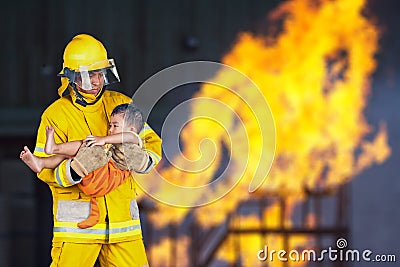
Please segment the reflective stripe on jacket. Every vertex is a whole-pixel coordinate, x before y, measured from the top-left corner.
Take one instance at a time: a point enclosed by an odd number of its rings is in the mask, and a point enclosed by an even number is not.
[[[103,243],[105,239],[110,243],[123,242],[121,241],[132,240],[137,238],[141,238],[141,231],[140,220],[126,221],[128,222],[112,223],[107,224],[105,223],[99,223],[94,226],[90,228],[84,229],[79,228],[76,226],[76,222],[54,222],[54,230],[53,232],[54,236],[53,240],[56,241],[69,239],[74,241],[78,243],[88,243],[88,240],[92,240],[92,242],[96,242]]]

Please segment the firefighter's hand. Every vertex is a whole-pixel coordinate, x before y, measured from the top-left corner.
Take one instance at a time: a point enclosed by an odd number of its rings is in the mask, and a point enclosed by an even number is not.
[[[83,142],[78,152],[71,162],[71,167],[79,176],[84,177],[89,173],[99,168],[104,166],[108,162],[111,157],[111,153],[107,153],[103,146],[96,146],[88,147],[87,142]]]
[[[114,148],[112,150],[112,157],[117,167],[121,170],[128,170],[138,172],[144,172],[149,164],[149,157],[146,151],[142,150],[137,144],[129,143],[120,144],[114,145]]]

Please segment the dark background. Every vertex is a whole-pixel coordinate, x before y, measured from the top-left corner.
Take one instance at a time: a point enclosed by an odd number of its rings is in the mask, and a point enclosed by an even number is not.
[[[135,0],[117,1],[55,1],[49,0],[31,1],[25,0],[6,3],[0,10],[2,20],[0,49],[2,62],[0,66],[1,80],[0,100],[2,99],[0,123],[0,139],[2,145],[0,151],[0,266],[46,266],[49,262],[51,235],[51,199],[46,185],[38,180],[32,172],[19,161],[18,155],[24,144],[34,148],[35,135],[41,112],[56,98],[60,79],[55,75],[61,70],[63,49],[70,39],[78,33],[90,33],[103,42],[108,50],[109,58],[115,58],[122,82],[116,88],[131,96],[143,81],[164,68],[182,62],[193,60],[206,60],[219,61],[224,54],[229,51],[240,31],[262,32],[266,25],[266,15],[282,1],[275,0],[255,1],[226,0],[220,1],[154,1]],[[369,124],[376,126],[382,121],[386,121],[393,155],[381,165],[372,167],[353,179],[351,186],[351,197],[349,201],[351,221],[350,248],[369,249],[377,253],[396,254],[400,261],[400,214],[397,206],[400,201],[400,183],[398,179],[400,159],[400,117],[398,111],[400,100],[400,89],[398,83],[400,32],[399,2],[394,0],[370,0],[367,6],[367,14],[374,16],[381,30],[380,48],[376,58],[379,65],[372,78],[372,88],[365,114]],[[163,111],[167,112],[170,106],[192,95],[195,88],[185,86],[186,90],[164,96],[159,108],[160,112],[150,117],[149,122],[157,132],[161,129]],[[367,266],[397,266],[386,263],[375,265],[371,263]]]

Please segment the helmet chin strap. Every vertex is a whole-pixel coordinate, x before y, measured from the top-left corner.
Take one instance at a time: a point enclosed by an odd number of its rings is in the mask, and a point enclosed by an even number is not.
[[[75,83],[71,82],[70,83],[76,95],[76,98],[75,103],[79,104],[84,107],[85,107],[88,105],[92,105],[98,102],[103,94],[105,90],[105,86],[102,87],[99,94],[96,97],[95,101],[91,103],[88,103],[77,88],[76,87]]]

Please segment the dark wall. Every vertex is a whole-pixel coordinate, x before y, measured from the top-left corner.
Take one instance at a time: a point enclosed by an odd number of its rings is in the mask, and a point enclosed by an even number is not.
[[[154,0],[98,1],[83,1],[79,0],[61,1],[46,0],[34,1],[23,0],[10,3],[0,10],[0,15],[6,23],[0,29],[2,39],[2,58],[7,63],[0,66],[3,79],[3,89],[0,93],[0,98],[7,100],[5,107],[34,107],[46,105],[56,97],[59,80],[55,75],[61,70],[63,49],[69,40],[78,33],[90,33],[102,41],[108,50],[110,57],[116,60],[122,81],[120,85],[121,91],[131,95],[140,84],[151,75],[165,67],[181,62],[197,59],[218,61],[222,54],[228,50],[239,31],[254,30],[257,24],[278,1],[210,1],[158,1]]]

